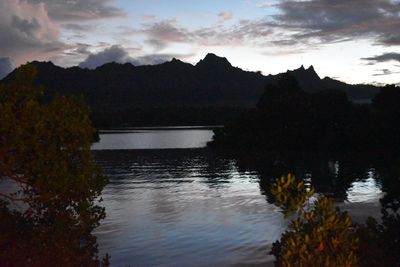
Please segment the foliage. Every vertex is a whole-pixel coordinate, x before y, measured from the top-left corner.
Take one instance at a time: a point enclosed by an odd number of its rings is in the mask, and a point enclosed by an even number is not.
[[[290,223],[287,230],[283,234],[281,240],[274,243],[271,253],[276,257],[276,266],[353,266],[358,264],[357,251],[358,253],[358,241],[352,221],[348,214],[334,207],[334,201],[320,195],[311,205],[311,199],[314,193],[314,189],[308,189],[303,182],[297,180],[291,174],[286,177],[284,176],[273,185],[271,190],[276,199],[276,204],[279,206],[286,217],[295,214]]]
[[[383,190],[386,194],[380,199],[382,216],[381,218],[381,222],[377,222],[374,218],[369,218],[365,224],[359,225],[358,234],[360,237],[360,263],[364,266],[400,266],[400,194],[399,190],[400,186],[400,174],[399,163],[398,160],[394,162],[392,167],[386,167],[387,173],[383,173],[382,178],[381,176]]]
[[[96,266],[101,264],[97,258],[97,250],[96,237],[91,234],[92,230],[99,225],[99,221],[105,217],[105,209],[95,204],[98,199],[106,181],[95,164],[90,149],[94,131],[90,120],[88,107],[82,101],[66,97],[57,97],[45,103],[41,98],[42,90],[32,85],[36,70],[27,64],[20,69],[15,80],[9,83],[0,85],[0,179],[7,183],[17,186],[18,191],[11,194],[0,192],[0,266]],[[107,264],[108,256],[103,263]]]
[[[397,120],[400,115],[400,108],[397,104],[400,100],[400,89],[395,86],[385,86],[374,98],[372,104],[359,105],[349,101],[346,94],[339,90],[322,89],[311,94],[309,88],[301,88],[295,78],[288,74],[281,76],[279,81],[275,84],[269,84],[260,98],[256,110],[226,125],[223,130],[216,131],[210,146],[225,151],[231,151],[237,154],[257,151],[270,152],[319,152],[335,154],[341,154],[345,152],[381,152],[398,154],[400,146],[400,125]]]

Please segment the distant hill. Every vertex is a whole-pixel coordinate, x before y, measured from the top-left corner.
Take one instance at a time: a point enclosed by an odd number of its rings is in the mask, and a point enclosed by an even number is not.
[[[63,95],[83,95],[95,114],[100,113],[114,113],[129,110],[133,108],[147,109],[152,108],[180,108],[184,107],[197,108],[216,108],[223,107],[254,108],[268,83],[275,83],[283,74],[265,76],[258,72],[245,71],[231,65],[227,59],[213,54],[209,54],[195,65],[189,64],[176,59],[157,65],[134,66],[129,63],[123,64],[109,63],[92,70],[77,67],[65,68],[57,66],[50,62],[31,62],[38,69],[37,83],[45,86],[47,98],[56,94]],[[369,100],[378,92],[378,88],[370,85],[351,85],[329,78],[320,79],[312,66],[306,70],[303,66],[298,69],[289,71],[298,80],[301,87],[308,92],[330,89],[344,90],[352,101],[364,102]],[[4,82],[14,78],[15,71],[3,79]]]

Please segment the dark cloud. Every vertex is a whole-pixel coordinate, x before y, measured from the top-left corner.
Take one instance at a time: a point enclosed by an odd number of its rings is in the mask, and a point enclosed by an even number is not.
[[[291,32],[290,39],[299,42],[309,39],[316,39],[323,43],[341,41],[357,38],[364,38],[371,39],[377,43],[384,45],[400,45],[400,4],[398,1],[384,0],[321,0],[299,1],[289,0],[284,0],[275,5],[282,13],[273,16],[274,21],[270,25]]]
[[[81,57],[82,55],[87,56],[90,54],[91,54],[90,49],[90,48],[94,47],[92,45],[84,43],[76,43],[74,48],[67,51],[63,54],[70,56],[76,56]]]
[[[84,55],[90,54],[89,47],[90,49],[91,45],[83,43],[77,43],[75,49],[76,53],[81,54],[86,54]]]
[[[368,39],[374,43],[387,46],[394,45],[400,45],[400,1],[388,0],[300,0],[278,0],[274,1],[263,1],[258,3],[259,7],[272,7],[276,9],[278,14],[268,16],[261,19],[236,21],[232,26],[222,22],[233,18],[233,14],[229,12],[222,12],[217,14],[219,21],[210,27],[203,27],[194,30],[180,26],[177,20],[166,20],[144,24],[142,28],[132,34],[144,34],[147,38],[147,43],[151,45],[156,49],[163,49],[171,43],[192,43],[205,46],[226,45],[248,45],[263,46],[267,45],[278,46],[292,46],[298,49],[317,48],[323,44],[342,42],[357,39]]]
[[[87,32],[92,30],[96,27],[94,25],[73,23],[63,23],[65,24],[61,24],[61,26],[62,28],[76,32]]]
[[[194,55],[192,54],[158,54],[139,56],[134,58],[129,55],[128,50],[118,45],[114,45],[108,48],[107,48],[100,52],[91,54],[82,62],[79,65],[80,67],[85,68],[93,69],[106,63],[114,62],[119,63],[130,63],[134,65],[151,65],[163,63],[172,59],[173,58],[186,58]]]
[[[278,10],[278,14],[255,20],[241,20],[230,26],[221,22],[234,18],[231,12],[222,12],[217,15],[220,20],[213,26],[200,28],[193,30],[180,26],[177,20],[167,20],[144,24],[141,29],[135,30],[134,34],[144,34],[147,38],[147,43],[157,50],[163,49],[171,43],[192,43],[206,46],[227,45],[248,45],[263,46],[267,45],[280,46],[290,46],[302,49],[319,46],[323,44],[347,41],[357,39],[368,39],[383,45],[400,45],[400,2],[391,0],[311,0],[305,1],[290,0],[264,1],[259,3],[260,7],[271,6]]]
[[[28,36],[34,36],[36,32],[40,30],[41,28],[41,26],[36,18],[32,18],[31,20],[28,20],[14,15],[12,16],[11,27],[17,30],[22,33],[26,34]]]
[[[114,6],[114,0],[14,0],[10,1],[6,1],[0,1],[0,57],[8,57],[13,58],[18,65],[27,61],[36,60],[57,60],[66,61],[61,58],[69,53],[73,53],[74,46],[62,41],[60,32],[61,28],[73,31],[77,34],[90,31],[95,27],[92,20],[125,16],[125,12]],[[76,47],[78,53],[84,54],[81,47]]]
[[[400,72],[398,72],[388,69],[381,69],[377,70],[375,70],[375,71],[379,72],[372,75],[374,76],[385,76],[389,75],[396,74],[400,73]]]
[[[169,41],[160,38],[156,39],[150,39],[152,38],[145,40],[145,43],[149,45],[155,49],[156,50],[161,50],[168,46]]]
[[[31,4],[25,1],[19,0],[14,1],[0,1],[0,57],[8,57],[12,58],[19,64],[34,59],[46,59],[63,51],[68,46],[59,40],[60,37],[58,25],[49,18],[46,7],[43,3],[37,4]]]
[[[29,3],[37,4],[44,3],[49,15],[53,20],[60,21],[91,20],[124,16],[125,14],[122,10],[112,5],[113,0],[28,0]]]
[[[12,71],[14,66],[13,65],[12,60],[11,62],[10,58],[0,58],[0,79],[2,79]]]
[[[363,60],[370,61],[371,64],[385,62],[391,61],[395,61],[400,62],[400,53],[396,53],[392,52],[390,53],[386,53],[379,55],[371,57],[363,58],[361,59]]]

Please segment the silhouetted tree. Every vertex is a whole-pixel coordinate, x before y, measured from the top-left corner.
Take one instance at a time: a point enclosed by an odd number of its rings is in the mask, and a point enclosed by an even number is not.
[[[392,167],[386,167],[380,171],[381,175],[380,180],[382,184],[382,189],[386,194],[380,199],[382,216],[380,222],[379,222],[373,218],[369,218],[365,225],[360,225],[358,232],[360,239],[360,261],[363,266],[373,267],[376,266],[400,266],[400,169],[399,160],[395,160]]]
[[[66,97],[57,97],[46,105],[40,101],[41,89],[32,85],[36,70],[28,65],[20,69],[14,82],[0,85],[0,180],[17,188],[16,192],[10,193],[2,190],[0,194],[0,266],[97,266],[103,264],[97,259],[97,250],[96,237],[91,233],[105,215],[105,209],[95,204],[106,182],[104,177],[96,166],[90,150],[94,129],[91,125],[88,109],[81,100],[77,101]],[[102,263],[108,265],[108,257]]]
[[[372,103],[372,107],[374,112],[373,117],[373,124],[370,128],[374,127],[378,131],[374,134],[377,136],[377,146],[385,149],[396,150],[400,147],[400,124],[399,120],[400,114],[400,88],[393,85],[388,85],[380,89],[382,90],[374,97]]]
[[[285,151],[311,151],[326,152],[338,154],[348,151],[359,152],[364,151],[387,152],[398,153],[400,146],[400,124],[398,119],[400,115],[400,91],[398,87],[392,86],[383,87],[373,100],[372,105],[357,105],[348,100],[346,93],[338,90],[322,90],[309,94],[302,90],[294,78],[288,74],[282,76],[276,85],[268,85],[258,104],[255,112],[245,114],[242,118],[230,123],[226,127],[215,132],[214,139],[210,144],[212,147],[237,151],[242,150]]]

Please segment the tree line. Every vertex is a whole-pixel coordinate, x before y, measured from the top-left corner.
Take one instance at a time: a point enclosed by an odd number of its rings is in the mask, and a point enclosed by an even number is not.
[[[398,121],[400,114],[400,89],[391,84],[381,88],[379,92],[372,100],[371,104],[358,105],[348,100],[345,92],[337,90],[322,90],[311,94],[304,91],[293,77],[285,74],[276,85],[268,85],[258,102],[256,110],[245,113],[239,118],[230,122],[223,128],[215,130],[214,140],[209,144],[213,148],[238,152],[257,151],[321,151],[335,153],[354,151],[365,151],[386,153],[397,152],[400,147],[400,125]]]

